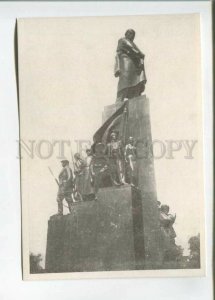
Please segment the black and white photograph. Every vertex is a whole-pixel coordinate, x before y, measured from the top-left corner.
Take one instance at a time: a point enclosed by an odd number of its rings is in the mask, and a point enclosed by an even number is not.
[[[24,280],[45,279],[174,276],[203,276],[205,272],[205,253],[203,145],[202,82],[200,31],[200,14],[173,14],[169,15],[154,15],[98,17],[38,18],[22,18],[17,20],[18,70],[20,127],[19,156],[21,167],[22,235],[23,264]]]

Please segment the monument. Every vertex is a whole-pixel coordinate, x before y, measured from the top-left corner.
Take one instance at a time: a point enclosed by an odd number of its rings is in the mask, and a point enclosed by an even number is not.
[[[150,150],[152,140],[151,129],[149,99],[143,93],[145,89],[146,79],[144,64],[144,55],[134,43],[135,31],[130,29],[125,32],[125,37],[118,41],[114,74],[119,79],[118,84],[116,102],[104,108],[103,115],[103,123],[93,136],[92,155],[92,182],[96,196],[90,201],[81,201],[73,203],[70,215],[55,215],[51,217],[48,223],[46,258],[46,272],[74,272],[95,271],[138,270],[160,269],[162,262],[162,247],[160,229],[160,214],[157,203],[153,156]],[[109,177],[110,181],[104,179],[106,172]],[[105,150],[98,154],[98,148]],[[98,162],[102,160],[102,165]]]

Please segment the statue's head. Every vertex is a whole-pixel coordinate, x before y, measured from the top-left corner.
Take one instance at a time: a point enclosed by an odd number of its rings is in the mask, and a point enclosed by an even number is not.
[[[125,36],[128,40],[133,41],[135,37],[135,31],[133,29],[129,29],[125,32]]]
[[[75,159],[78,160],[80,159],[80,153],[75,153],[74,156]]]
[[[134,139],[131,135],[129,138],[129,143],[133,145],[134,141]]]
[[[69,161],[67,160],[63,160],[61,161],[62,167],[68,166],[66,165],[69,165]]]
[[[91,153],[91,149],[86,149],[86,153],[88,157],[89,156],[93,153]]]
[[[110,136],[111,141],[112,140],[116,140],[117,139],[117,135],[116,132],[112,132]]]
[[[161,212],[163,212],[167,214],[169,213],[169,206],[167,205],[161,205],[161,209],[160,207]]]

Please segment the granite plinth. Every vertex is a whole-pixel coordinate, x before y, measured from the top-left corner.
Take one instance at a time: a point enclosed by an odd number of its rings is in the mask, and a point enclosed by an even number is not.
[[[48,226],[46,261],[46,272],[71,272],[94,271],[129,270],[137,269],[137,265],[142,268],[144,264],[144,253],[142,223],[142,210],[138,208],[141,204],[139,194],[132,190],[130,186],[126,186],[118,188],[114,187],[100,189],[97,201],[90,201],[74,204],[72,214],[61,216],[52,216],[49,221]]]

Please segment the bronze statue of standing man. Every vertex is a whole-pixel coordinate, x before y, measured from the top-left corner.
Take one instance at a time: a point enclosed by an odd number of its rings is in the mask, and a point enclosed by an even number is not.
[[[133,137],[129,137],[128,143],[126,144],[124,152],[125,161],[128,168],[129,181],[131,185],[133,187],[137,185],[137,163],[136,158],[137,160],[137,154],[136,147],[134,144],[134,139]]]
[[[73,174],[71,169],[69,166],[69,161],[67,160],[63,160],[61,161],[62,167],[62,169],[59,175],[59,184],[58,182],[59,188],[57,196],[58,210],[58,215],[63,215],[63,200],[65,199],[68,205],[69,212],[71,213],[72,211],[72,206],[73,200],[71,195],[73,191],[73,185],[74,187],[73,178]]]
[[[141,95],[145,89],[146,79],[144,64],[144,59],[145,55],[141,52],[134,42],[135,35],[135,31],[132,29],[128,29],[125,34],[125,37],[119,39],[117,49],[115,68],[114,73],[115,77],[119,77],[118,87],[117,92],[117,101],[121,102],[126,99],[130,99]]]

